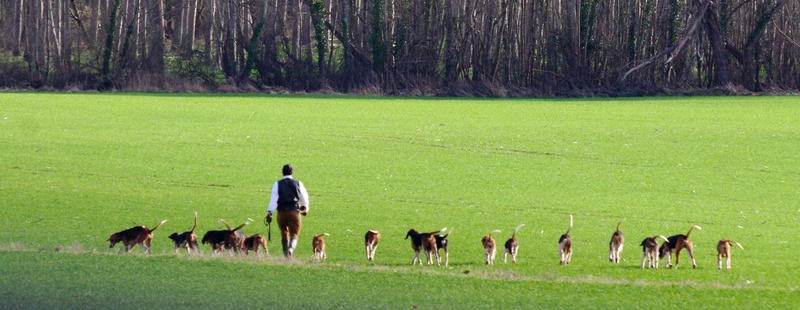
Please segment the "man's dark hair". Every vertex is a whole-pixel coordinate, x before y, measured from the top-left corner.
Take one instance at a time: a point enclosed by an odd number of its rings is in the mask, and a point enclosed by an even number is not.
[[[282,171],[282,172],[284,176],[291,175],[293,174],[293,167],[291,164],[287,164],[283,166]]]

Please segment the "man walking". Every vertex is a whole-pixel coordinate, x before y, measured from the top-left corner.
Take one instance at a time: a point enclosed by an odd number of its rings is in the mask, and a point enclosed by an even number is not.
[[[277,181],[273,186],[270,200],[267,211],[267,222],[271,223],[274,211],[277,209],[277,221],[281,234],[281,241],[285,257],[292,258],[297,245],[297,240],[302,226],[301,216],[307,216],[309,200],[307,191],[302,182],[293,178],[293,168],[291,164],[287,164],[282,167],[283,178]]]

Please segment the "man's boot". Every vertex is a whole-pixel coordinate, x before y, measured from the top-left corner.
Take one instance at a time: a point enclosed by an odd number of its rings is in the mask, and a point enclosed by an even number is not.
[[[294,257],[294,250],[297,246],[297,239],[295,238],[289,238],[289,257]]]
[[[283,252],[285,257],[289,257],[290,255],[289,249],[288,242],[287,240],[283,240],[281,241],[282,245]]]
[[[289,253],[288,255],[289,257],[293,257],[293,254],[297,246],[297,239],[295,238],[290,238],[289,242],[288,253]]]

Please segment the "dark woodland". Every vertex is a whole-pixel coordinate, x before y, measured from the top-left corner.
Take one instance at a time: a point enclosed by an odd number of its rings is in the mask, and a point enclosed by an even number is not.
[[[666,94],[785,94],[800,91],[800,0],[331,0],[0,0],[0,89],[202,92],[327,93],[416,96],[518,97],[631,96]]]

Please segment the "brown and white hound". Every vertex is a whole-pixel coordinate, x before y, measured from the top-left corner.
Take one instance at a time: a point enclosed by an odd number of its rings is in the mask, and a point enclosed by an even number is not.
[[[560,237],[558,242],[561,259],[560,260],[560,264],[565,265],[569,264],[571,260],[572,255],[571,238],[569,234],[573,226],[573,217],[574,216],[570,215],[570,224],[567,232]]]
[[[487,265],[493,265],[496,253],[496,244],[495,239],[491,236],[495,233],[501,233],[501,230],[493,230],[487,235],[482,238],[482,244],[484,249],[484,253],[485,259]]]
[[[741,249],[743,249],[742,245],[737,242],[727,239],[723,239],[718,242],[717,249],[718,253],[717,257],[718,259],[718,269],[722,269],[722,258],[725,257],[726,259],[726,269],[731,270],[731,244],[735,244]]]
[[[147,254],[151,254],[151,242],[153,238],[153,232],[167,221],[163,220],[152,229],[149,229],[145,226],[137,226],[112,234],[108,240],[110,243],[110,248],[113,248],[117,243],[122,242],[125,247],[125,253],[130,252],[137,244],[141,246]]]
[[[643,248],[643,256],[642,261],[641,268],[644,269],[646,265],[650,268],[658,269],[658,247],[659,247],[657,238],[662,238],[665,242],[669,242],[667,238],[661,235],[652,237],[648,237],[643,240],[641,244]]]
[[[681,250],[685,249],[690,257],[694,269],[696,269],[696,262],[693,253],[693,245],[689,237],[689,236],[693,229],[702,230],[701,226],[693,225],[685,235],[675,235],[668,238],[668,242],[662,244],[659,250],[659,257],[662,258],[666,257],[667,258],[665,266],[670,268],[674,265],[671,264],[671,257],[674,253],[675,259],[675,268],[677,268],[679,263],[679,255]]]
[[[511,238],[507,240],[504,246],[504,256],[503,260],[505,264],[507,261],[507,256],[510,254],[512,258],[512,263],[516,263],[516,259],[519,247],[519,243],[516,238],[516,234],[518,231],[525,224],[520,224],[515,228]]]
[[[616,230],[612,235],[609,244],[609,260],[614,263],[619,263],[624,244],[624,235],[620,230],[620,226],[624,219],[618,223]]]
[[[365,236],[365,246],[366,256],[367,260],[372,261],[374,260],[376,250],[381,237],[379,230],[368,230]]]

